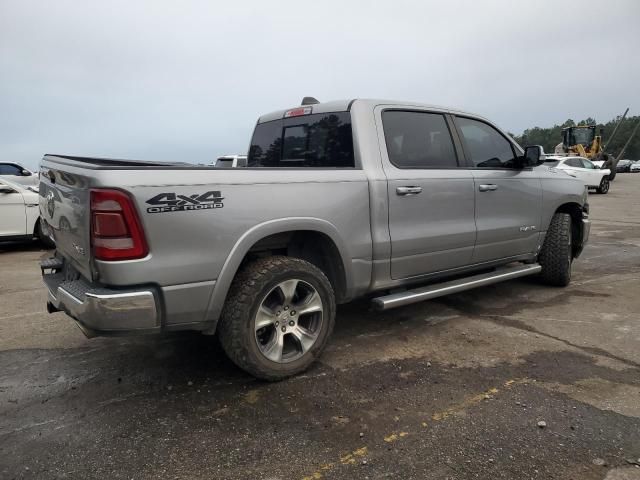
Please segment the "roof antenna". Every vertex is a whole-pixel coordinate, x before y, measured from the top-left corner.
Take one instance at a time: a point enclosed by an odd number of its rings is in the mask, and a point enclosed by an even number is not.
[[[320,103],[316,98],[312,97],[304,97],[302,100],[301,105],[309,105],[318,104]]]

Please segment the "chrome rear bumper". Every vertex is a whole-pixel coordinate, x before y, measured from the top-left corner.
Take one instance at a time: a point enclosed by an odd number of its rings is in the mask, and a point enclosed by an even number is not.
[[[160,330],[160,317],[156,299],[156,295],[152,289],[130,290],[118,290],[92,285],[82,279],[74,280],[64,280],[62,273],[43,273],[43,279],[48,289],[48,311],[63,311],[76,320],[79,326],[88,337],[103,335],[111,335],[152,332]]]

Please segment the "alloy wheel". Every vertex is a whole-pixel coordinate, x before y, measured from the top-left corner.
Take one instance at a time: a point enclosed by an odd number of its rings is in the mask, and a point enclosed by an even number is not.
[[[322,300],[317,290],[309,283],[299,279],[290,279],[281,282],[271,289],[263,299],[256,313],[254,320],[255,339],[259,350],[265,358],[277,363],[287,363],[300,358],[308,352],[316,342],[322,327],[324,307]]]

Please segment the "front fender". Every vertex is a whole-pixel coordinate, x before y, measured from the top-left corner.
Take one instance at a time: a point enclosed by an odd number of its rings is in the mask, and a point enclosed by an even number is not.
[[[353,274],[350,254],[336,227],[328,221],[310,217],[292,217],[288,218],[271,220],[254,226],[242,235],[236,243],[227,258],[217,279],[208,305],[206,319],[214,324],[210,330],[211,334],[213,332],[221,313],[231,284],[245,256],[256,243],[266,237],[276,234],[297,231],[314,231],[324,234],[332,240],[337,247],[344,269],[347,287],[353,284],[352,280]]]
[[[583,182],[566,175],[549,176],[542,179],[543,195],[542,226],[544,233],[547,230],[553,216],[563,205],[572,204],[577,204],[581,209],[586,202],[587,196],[586,189]]]

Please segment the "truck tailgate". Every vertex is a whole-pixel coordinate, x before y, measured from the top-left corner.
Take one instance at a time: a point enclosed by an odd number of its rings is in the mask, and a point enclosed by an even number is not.
[[[91,261],[89,195],[89,178],[83,174],[83,169],[49,162],[44,160],[41,168],[39,192],[40,196],[40,213],[43,226],[51,235],[55,241],[57,252],[65,258],[67,262],[86,278],[91,280]]]

